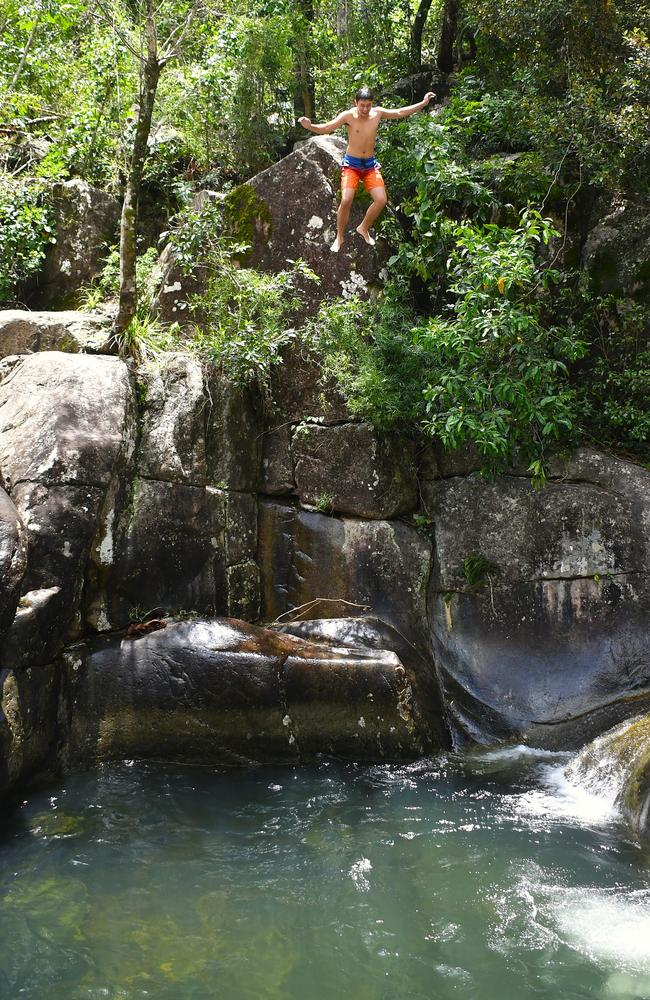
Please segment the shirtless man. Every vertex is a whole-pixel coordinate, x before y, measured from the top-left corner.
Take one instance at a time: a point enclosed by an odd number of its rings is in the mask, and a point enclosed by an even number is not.
[[[369,229],[386,206],[387,198],[383,179],[374,152],[378,126],[382,119],[394,120],[405,118],[426,107],[436,94],[430,92],[417,104],[393,110],[373,106],[373,93],[365,87],[357,91],[355,98],[355,107],[341,113],[331,121],[321,125],[313,124],[308,117],[299,117],[299,125],[316,134],[328,134],[345,125],[348,130],[348,146],[342,162],[341,189],[341,200],[337,214],[337,236],[331,247],[332,252],[338,252],[343,245],[352,204],[360,179],[373,201],[356,230],[368,244],[375,245],[375,240],[370,236]]]

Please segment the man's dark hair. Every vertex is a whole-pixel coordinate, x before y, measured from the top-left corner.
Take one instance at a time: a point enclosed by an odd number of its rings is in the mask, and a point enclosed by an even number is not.
[[[355,98],[355,102],[358,102],[360,100],[369,100],[374,101],[374,96],[372,90],[368,87],[365,86],[360,88],[356,91]]]

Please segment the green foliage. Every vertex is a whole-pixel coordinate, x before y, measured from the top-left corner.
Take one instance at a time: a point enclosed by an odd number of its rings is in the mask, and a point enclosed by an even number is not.
[[[232,235],[227,220],[233,221],[233,206],[210,200],[197,210],[188,209],[179,216],[169,238],[177,262],[184,274],[200,277],[204,290],[192,298],[188,305],[196,327],[191,344],[207,362],[217,365],[234,381],[243,384],[255,382],[262,387],[268,386],[272,367],[281,362],[283,349],[296,338],[293,319],[301,303],[300,280],[318,281],[316,275],[299,260],[289,269],[274,273],[265,273],[239,266],[249,247]],[[252,203],[247,199],[244,204],[251,212],[259,199]],[[246,231],[246,223],[237,227],[238,232]]]
[[[118,344],[119,352],[122,357],[131,357],[137,362],[141,364],[151,357],[155,357],[167,351],[177,349],[179,345],[178,327],[176,325],[168,326],[161,324],[157,318],[145,309],[141,307],[127,328],[119,338]]]
[[[322,306],[317,317],[310,325],[307,337],[316,355],[322,358],[323,378],[337,381],[351,412],[362,416],[379,429],[386,430],[406,425],[418,425],[425,417],[423,392],[428,368],[428,358],[424,349],[410,336],[415,317],[407,283],[403,280],[396,280],[387,284],[381,296],[375,301],[363,301],[357,298],[329,301]]]
[[[296,331],[289,325],[293,314],[300,304],[296,280],[301,268],[269,274],[238,267],[229,254],[224,252],[219,260],[213,260],[206,291],[192,301],[193,310],[200,312],[201,325],[194,338],[194,345],[208,362],[219,366],[233,382],[244,384],[255,382],[262,387],[268,387],[272,367],[282,361],[282,350],[296,338]]]
[[[484,584],[485,580],[498,571],[498,567],[485,556],[481,553],[472,553],[465,558],[463,562],[463,573],[466,581],[472,590],[478,589]]]
[[[318,348],[325,354],[325,372],[336,377],[352,410],[381,428],[417,423],[451,450],[471,441],[491,469],[502,467],[515,457],[524,457],[534,478],[543,479],[546,444],[568,439],[575,432],[577,417],[576,394],[569,381],[569,367],[586,353],[587,347],[573,323],[559,327],[548,321],[552,290],[561,275],[542,263],[538,252],[555,234],[551,224],[534,211],[526,211],[517,229],[508,229],[491,224],[481,227],[466,225],[456,227],[448,267],[450,278],[448,316],[416,317],[402,282],[391,283],[377,304],[356,302],[350,312],[338,302],[325,307],[313,327]]]
[[[628,452],[632,456],[645,462],[650,463],[650,343],[648,335],[650,328],[650,309],[627,301],[618,301],[612,297],[589,304],[585,321],[593,331],[589,366],[578,380],[579,409],[588,435],[598,443]]]
[[[44,258],[47,245],[55,242],[50,211],[43,202],[43,185],[35,181],[15,179],[0,174],[0,303],[8,304],[14,301],[20,285],[37,272]]]
[[[117,247],[112,247],[105,259],[100,277],[88,288],[83,289],[79,295],[79,304],[82,308],[92,310],[102,303],[116,298],[119,292],[119,251]],[[139,255],[136,261],[136,280],[138,291],[139,306],[144,315],[151,309],[157,281],[158,253],[155,248],[148,248],[143,254]]]
[[[453,448],[472,441],[489,465],[502,466],[518,455],[526,460],[534,477],[542,477],[545,445],[569,438],[577,419],[575,392],[569,383],[569,366],[587,353],[575,327],[556,327],[546,320],[545,309],[549,304],[551,285],[561,279],[558,272],[541,264],[537,251],[540,243],[547,243],[555,233],[550,223],[534,211],[524,212],[520,227],[514,230],[488,225],[479,229],[465,224],[456,230],[456,246],[449,260],[454,300],[451,306],[452,318],[430,317],[413,332],[427,352],[438,376],[424,388],[427,414],[424,425],[428,433],[438,436],[446,447]]]

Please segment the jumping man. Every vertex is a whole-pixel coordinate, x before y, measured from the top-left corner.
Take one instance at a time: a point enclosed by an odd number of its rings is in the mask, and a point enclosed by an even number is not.
[[[345,125],[348,130],[348,146],[342,162],[341,189],[341,200],[337,214],[337,236],[331,247],[332,252],[338,252],[343,245],[352,204],[360,179],[373,201],[356,230],[370,246],[376,242],[369,234],[370,227],[386,206],[387,200],[384,182],[374,152],[378,126],[382,119],[394,120],[405,118],[426,107],[436,94],[430,92],[417,104],[393,110],[373,106],[374,97],[370,89],[365,87],[357,91],[355,98],[355,107],[341,113],[331,121],[322,125],[314,124],[306,117],[299,118],[299,124],[315,134],[328,134]]]

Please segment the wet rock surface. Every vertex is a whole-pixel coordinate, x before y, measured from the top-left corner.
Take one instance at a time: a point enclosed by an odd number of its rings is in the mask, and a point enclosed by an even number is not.
[[[538,491],[524,478],[503,477],[491,484],[476,475],[437,482],[429,491],[428,505],[434,524],[436,557],[429,593],[429,614],[436,658],[448,711],[460,734],[483,742],[512,736],[543,746],[576,747],[621,719],[650,697],[650,640],[647,626],[650,603],[647,570],[649,474],[638,467],[613,459],[599,460],[597,454],[584,451],[564,464],[564,476]]]
[[[150,757],[206,763],[240,763],[261,760],[300,760],[322,752],[355,759],[392,759],[416,755],[437,743],[420,712],[412,672],[403,665],[398,655],[377,639],[369,646],[340,632],[312,639],[273,632],[230,619],[179,622],[139,639],[109,638],[70,648],[65,655],[66,709],[69,719],[66,757],[69,766],[125,757]]]
[[[266,501],[261,503],[258,555],[262,578],[262,619],[271,621],[279,617],[339,617],[345,613],[373,615],[390,624],[427,655],[430,645],[426,612],[426,592],[431,566],[431,543],[411,527],[398,521],[365,520],[333,517],[285,504]]]

